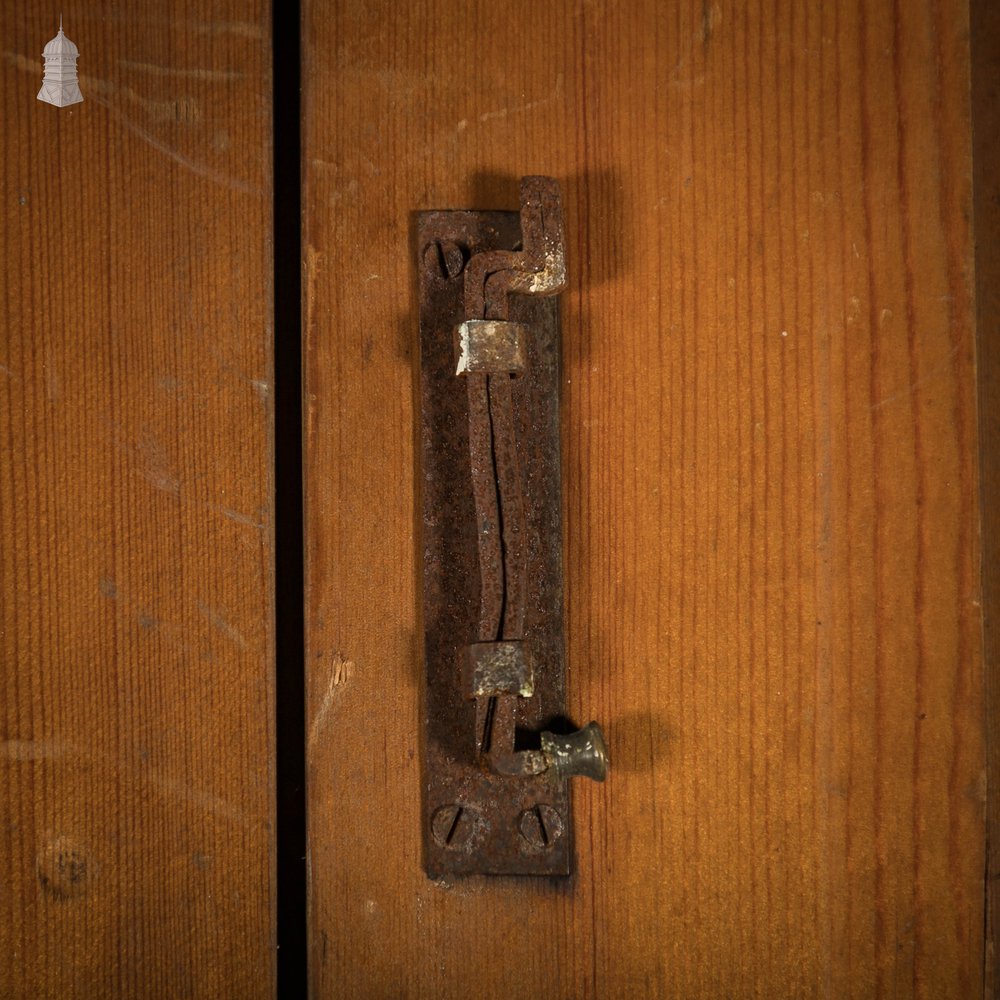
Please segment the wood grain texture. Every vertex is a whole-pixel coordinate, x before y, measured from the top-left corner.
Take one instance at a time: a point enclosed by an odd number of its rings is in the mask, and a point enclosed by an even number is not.
[[[83,104],[61,109],[37,102],[43,45],[55,32],[56,7],[6,3],[0,12],[3,123],[0,300],[4,315],[0,344],[0,780],[3,840],[0,862],[0,991],[4,997],[253,997],[273,993],[272,620],[270,329],[270,71],[267,9],[253,2],[94,3],[65,8],[65,32],[79,47]]]
[[[307,0],[304,21],[309,761],[312,983],[315,997],[972,997],[983,989],[984,768],[972,255],[968,8],[958,0],[707,3],[324,3]],[[570,713],[605,723],[614,765],[607,785],[575,789],[576,873],[568,881],[427,881],[420,868],[420,561],[414,455],[416,308],[411,212],[429,208],[514,208],[523,173],[550,173],[563,181],[570,237],[570,288],[563,301],[563,464]]]
[[[970,6],[971,24],[975,247],[980,454],[981,458],[982,564],[987,785],[986,876],[986,978],[984,996],[990,1000],[1000,999],[1000,977],[997,966],[998,933],[1000,929],[1000,733],[1000,505],[1000,289],[1000,7],[984,0],[975,0]]]

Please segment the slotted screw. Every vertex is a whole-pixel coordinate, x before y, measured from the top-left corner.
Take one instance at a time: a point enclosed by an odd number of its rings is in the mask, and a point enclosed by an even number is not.
[[[562,818],[556,809],[544,803],[526,810],[521,814],[519,822],[519,832],[528,845],[537,850],[547,850],[564,834],[564,824]]]
[[[447,280],[457,277],[462,271],[465,265],[465,256],[460,246],[452,241],[445,240],[430,242],[423,252],[423,260],[425,267],[438,277]]]
[[[470,842],[476,827],[475,817],[472,810],[455,803],[451,803],[443,806],[436,810],[431,819],[431,831],[435,841],[442,847],[455,850],[460,849]]]

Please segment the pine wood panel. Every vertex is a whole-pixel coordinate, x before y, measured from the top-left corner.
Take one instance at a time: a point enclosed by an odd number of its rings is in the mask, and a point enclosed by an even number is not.
[[[307,0],[304,17],[307,583],[310,950],[315,997],[974,997],[983,984],[984,760],[972,279],[968,11],[959,0],[710,3],[323,3]],[[432,207],[515,208],[520,174],[549,173],[562,179],[568,216],[570,287],[563,301],[563,462],[570,713],[604,722],[614,763],[608,785],[576,787],[576,873],[567,881],[495,880],[427,881],[420,868],[420,560],[414,451],[416,310],[411,212]]]
[[[265,997],[273,991],[272,656],[270,221],[270,58],[267,10],[255,2],[93,3],[65,7],[65,32],[79,47],[83,104],[59,109],[37,102],[43,45],[55,32],[57,7],[6,3],[0,12],[3,121],[0,301],[4,314],[0,345],[0,773],[3,841],[0,862],[0,990],[4,997]]]
[[[997,501],[1000,496],[1000,293],[1000,8],[986,0],[975,0],[971,5],[972,95],[974,147],[974,196],[976,296],[981,476],[985,707],[988,794],[986,844],[986,998],[1000,998],[1000,977],[997,970],[997,938],[1000,925],[1000,793],[1000,627],[1000,518]]]

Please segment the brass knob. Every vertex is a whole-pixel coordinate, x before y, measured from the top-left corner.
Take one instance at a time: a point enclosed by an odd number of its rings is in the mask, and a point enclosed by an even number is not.
[[[587,777],[597,781],[605,781],[609,761],[607,748],[600,726],[593,721],[575,733],[563,736],[547,732],[541,733],[541,748],[550,769],[560,778],[579,776]]]

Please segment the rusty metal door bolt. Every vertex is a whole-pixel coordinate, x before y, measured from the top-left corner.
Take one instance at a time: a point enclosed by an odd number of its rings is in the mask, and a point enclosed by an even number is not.
[[[580,775],[604,781],[608,753],[596,722],[575,733],[557,734],[546,728],[564,715],[564,678],[558,417],[558,311],[553,298],[566,283],[564,226],[558,184],[548,177],[522,178],[520,212],[431,212],[420,215],[425,667],[427,677],[425,767],[425,860],[428,873],[566,874],[570,869],[569,776]]]

